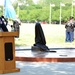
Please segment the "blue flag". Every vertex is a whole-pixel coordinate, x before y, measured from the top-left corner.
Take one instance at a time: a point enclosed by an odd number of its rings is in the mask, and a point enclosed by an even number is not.
[[[10,0],[5,0],[4,3],[4,10],[5,8],[4,12],[4,16],[11,19],[15,19],[16,17],[16,13],[14,9]]]

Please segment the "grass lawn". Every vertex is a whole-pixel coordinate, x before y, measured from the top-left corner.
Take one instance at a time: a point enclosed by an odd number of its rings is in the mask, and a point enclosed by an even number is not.
[[[64,26],[66,25],[55,25],[43,24],[45,25],[41,24],[43,29],[46,40],[46,45],[53,47],[74,47],[75,43],[75,41],[71,43],[66,43],[65,40],[65,27]],[[16,45],[19,46],[32,46],[35,42],[35,24],[29,24],[23,23],[20,27],[20,36],[17,41],[17,37],[15,40]]]

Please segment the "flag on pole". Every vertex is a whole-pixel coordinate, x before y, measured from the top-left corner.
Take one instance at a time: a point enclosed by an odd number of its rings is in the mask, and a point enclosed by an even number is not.
[[[75,1],[72,1],[72,5],[75,5]]]
[[[55,4],[50,4],[51,7],[55,7]]]
[[[65,4],[61,3],[60,2],[60,6],[65,6]]]
[[[4,10],[5,8],[4,12],[4,16],[11,19],[15,19],[16,17],[16,13],[14,9],[10,0],[5,0],[4,3]]]
[[[22,4],[23,3],[18,3],[17,10],[17,15],[19,18],[19,10],[20,12],[19,8]]]

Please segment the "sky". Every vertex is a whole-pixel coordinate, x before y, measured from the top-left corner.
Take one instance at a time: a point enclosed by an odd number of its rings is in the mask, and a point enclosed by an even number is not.
[[[0,5],[3,5],[4,4],[4,0],[0,0]],[[11,0],[12,2],[16,0]]]
[[[0,5],[3,5],[4,4],[4,0],[0,0]],[[37,4],[38,0],[33,0],[35,4],[36,2]],[[13,2],[16,0],[11,0]]]
[[[0,5],[3,5],[4,0],[0,0]]]

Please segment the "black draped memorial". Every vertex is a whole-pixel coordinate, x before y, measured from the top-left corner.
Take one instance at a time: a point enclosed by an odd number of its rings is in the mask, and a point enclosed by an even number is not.
[[[50,49],[46,46],[46,42],[45,38],[44,33],[43,31],[40,23],[36,23],[35,28],[35,43],[32,47],[32,51],[33,50],[46,51],[50,51]],[[53,52],[53,51],[52,50],[52,52]],[[54,50],[54,52],[55,52],[55,51]]]

